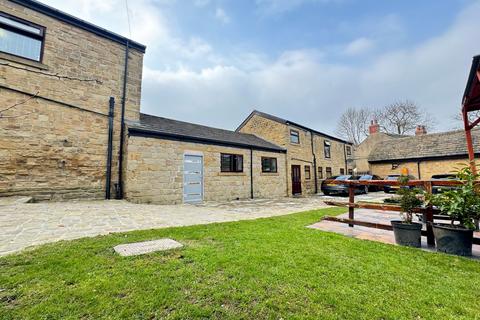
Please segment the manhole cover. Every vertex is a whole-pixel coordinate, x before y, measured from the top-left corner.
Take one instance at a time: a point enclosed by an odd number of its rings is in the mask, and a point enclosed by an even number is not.
[[[118,245],[114,247],[115,252],[116,252],[122,256],[131,256],[144,254],[159,251],[163,251],[183,247],[182,244],[172,239],[167,238],[163,239],[148,241]]]

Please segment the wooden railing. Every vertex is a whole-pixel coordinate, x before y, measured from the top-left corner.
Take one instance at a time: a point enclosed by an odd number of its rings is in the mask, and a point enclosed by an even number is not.
[[[386,230],[392,230],[392,226],[387,224],[377,223],[366,221],[356,220],[354,210],[356,208],[370,209],[384,211],[391,211],[402,212],[400,206],[387,204],[363,203],[355,203],[355,191],[360,186],[414,186],[423,188],[426,193],[432,193],[432,186],[441,186],[450,187],[462,185],[463,181],[437,181],[411,180],[403,184],[394,180],[368,180],[364,181],[358,180],[333,180],[328,183],[343,185],[348,185],[348,191],[349,199],[348,203],[337,201],[325,201],[326,204],[336,206],[348,207],[349,212],[348,219],[335,217],[325,217],[325,220],[338,222],[348,224],[351,228],[355,225]],[[440,211],[430,205],[416,208],[414,212],[423,214],[423,220],[426,224],[426,230],[422,230],[422,235],[427,237],[427,242],[430,247],[435,245],[433,230],[433,222],[435,214],[440,214]],[[474,238],[474,244],[480,244],[480,238]]]

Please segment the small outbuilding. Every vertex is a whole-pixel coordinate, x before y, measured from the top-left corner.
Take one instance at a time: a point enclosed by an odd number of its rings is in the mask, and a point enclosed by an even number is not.
[[[193,203],[204,201],[219,201],[252,198],[275,198],[287,196],[286,150],[254,135],[226,130],[144,114],[140,114],[140,121],[129,121],[126,126],[128,135],[125,158],[125,196],[128,200],[136,202],[166,204]]]

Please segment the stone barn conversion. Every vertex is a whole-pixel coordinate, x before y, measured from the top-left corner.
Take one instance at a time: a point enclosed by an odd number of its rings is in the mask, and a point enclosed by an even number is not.
[[[321,181],[334,175],[352,174],[354,166],[353,159],[353,145],[349,142],[304,126],[300,124],[262,112],[254,110],[242,123],[237,129],[238,132],[251,133],[287,149],[287,186],[289,195],[301,195],[314,194],[318,192]]]
[[[285,161],[285,149],[264,140],[254,135],[225,130],[143,114],[140,114],[140,121],[128,121],[128,140],[126,162],[126,198],[132,201],[164,204],[196,202],[204,200],[229,200],[251,198],[277,198],[287,196]]]
[[[141,87],[143,58],[146,46],[35,1],[29,0],[0,0],[0,30],[2,37],[0,43],[0,196],[25,195],[39,200],[98,199],[124,198],[136,202],[169,204],[198,202],[204,200],[228,200],[252,198],[273,198],[317,193],[321,180],[334,175],[351,173],[353,168],[351,143],[289,121],[254,110],[235,132],[148,115],[140,113]]]
[[[45,5],[35,1],[23,0],[0,0],[0,31],[2,35],[0,43],[0,110],[13,107],[1,113],[0,124],[0,196],[15,195],[32,195],[38,200],[81,198],[102,198],[116,186],[118,196],[122,197],[122,121],[139,119],[143,56],[145,51],[145,46]],[[115,105],[110,114],[109,98],[114,97]]]

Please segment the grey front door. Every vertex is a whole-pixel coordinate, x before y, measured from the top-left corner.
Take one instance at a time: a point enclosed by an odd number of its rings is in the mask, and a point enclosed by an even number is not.
[[[201,202],[203,199],[203,156],[199,155],[184,155],[184,179],[183,198],[184,202]]]

